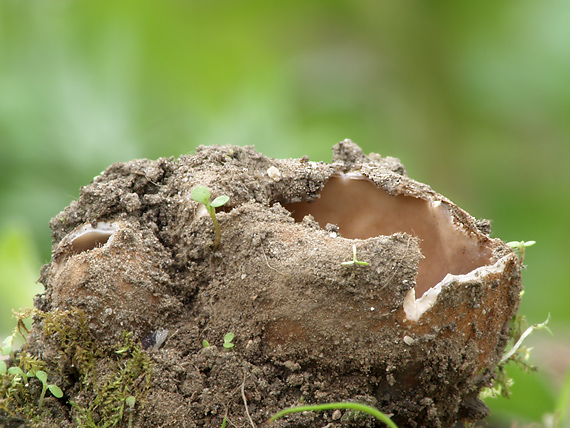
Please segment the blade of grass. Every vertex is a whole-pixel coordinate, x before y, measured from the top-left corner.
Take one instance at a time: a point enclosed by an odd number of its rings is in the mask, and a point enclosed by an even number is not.
[[[565,423],[567,418],[568,406],[570,398],[570,366],[566,372],[562,386],[557,401],[555,408],[555,419],[554,427],[557,428],[567,425]]]
[[[288,414],[292,413],[308,411],[320,411],[327,410],[346,409],[364,412],[373,416],[391,428],[398,428],[396,424],[386,415],[373,407],[357,403],[347,402],[335,402],[333,403],[329,403],[317,405],[311,405],[288,408],[277,413],[270,418],[269,422],[272,422],[277,419]]]
[[[547,325],[548,325],[550,317],[549,313],[547,319],[543,323],[535,324],[526,329],[515,344],[513,346],[510,351],[505,354],[502,358],[500,362],[506,361],[518,350],[527,336],[531,334],[534,330],[545,329],[552,334],[552,333]]]

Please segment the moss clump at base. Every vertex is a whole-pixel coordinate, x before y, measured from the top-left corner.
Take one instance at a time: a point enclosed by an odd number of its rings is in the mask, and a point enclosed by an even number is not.
[[[0,421],[8,426],[46,427],[67,426],[97,428],[131,426],[135,417],[135,410],[144,405],[145,397],[150,386],[152,373],[151,361],[140,345],[133,340],[131,332],[123,332],[120,340],[112,347],[99,345],[89,329],[88,321],[80,309],[46,312],[28,309],[18,312],[18,333],[28,341],[21,350],[13,354],[6,372],[0,375]],[[59,386],[65,394],[60,400],[50,395],[40,404],[42,384],[34,375],[39,370],[47,372],[50,384]],[[30,333],[24,328],[23,319],[34,317],[34,327]],[[67,423],[62,423],[63,415]]]

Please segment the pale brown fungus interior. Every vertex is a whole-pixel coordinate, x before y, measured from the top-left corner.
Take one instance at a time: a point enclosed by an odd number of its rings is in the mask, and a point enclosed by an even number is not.
[[[320,194],[319,198],[310,202],[284,204],[296,221],[300,222],[306,215],[311,214],[323,229],[329,223],[337,225],[342,236],[351,239],[365,239],[382,235],[389,235],[399,232],[404,232],[419,238],[422,255],[416,280],[416,298],[420,297],[429,289],[437,284],[448,274],[466,274],[479,267],[491,264],[491,247],[481,244],[476,236],[469,236],[466,231],[454,224],[451,214],[445,203],[434,204],[422,199],[403,195],[392,196],[363,176],[353,177],[335,175],[328,180]]]
[[[118,226],[117,224],[104,222],[100,222],[94,227],[90,224],[85,225],[72,233],[67,238],[71,244],[72,252],[76,254],[91,250],[105,245],[117,230]]]
[[[112,233],[108,232],[97,231],[93,231],[84,234],[76,238],[72,242],[72,246],[74,253],[79,253],[93,249],[102,246],[107,243]]]

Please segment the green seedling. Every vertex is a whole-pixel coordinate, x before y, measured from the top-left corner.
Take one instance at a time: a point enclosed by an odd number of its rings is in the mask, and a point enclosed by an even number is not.
[[[363,412],[367,413],[391,428],[398,428],[396,424],[385,414],[373,407],[362,404],[350,402],[337,402],[333,403],[329,403],[318,405],[313,405],[294,407],[283,410],[272,416],[268,422],[272,422],[279,418],[288,414],[307,411],[321,411],[328,410],[345,409]]]
[[[15,361],[15,355],[13,349],[13,342],[15,338],[16,332],[15,330],[14,334],[11,335],[5,338],[0,349],[0,353],[5,356],[9,355],[11,357],[12,361]]]
[[[24,385],[28,385],[28,377],[26,373],[19,367],[15,366],[8,368],[7,373],[13,376],[13,380],[12,382],[13,384],[19,381],[19,377],[20,378],[24,381]]]
[[[134,412],[134,407],[136,403],[136,397],[135,397],[131,395],[126,397],[125,401],[126,407],[127,405],[126,411],[129,415],[128,420],[128,428],[132,427],[133,416]]]
[[[205,338],[202,342],[202,344],[203,348],[207,348],[210,347],[210,344]]]
[[[507,243],[507,245],[516,250],[518,250],[519,254],[521,264],[524,260],[525,252],[525,248],[532,246],[537,242],[535,241],[512,241]]]
[[[13,376],[12,383],[13,386],[17,384],[22,379],[24,387],[28,387],[28,381],[30,377],[36,377],[43,385],[41,394],[39,399],[38,408],[42,407],[46,392],[49,390],[55,397],[60,398],[64,395],[62,391],[57,385],[47,383],[47,373],[42,370],[30,371],[26,373],[19,367],[13,366],[7,369],[7,373]]]
[[[63,397],[63,393],[61,389],[56,385],[47,383],[47,373],[41,370],[35,371],[35,377],[41,382],[43,386],[38,405],[39,408],[41,408],[43,403],[44,398],[47,390],[48,390],[57,398]]]
[[[547,331],[552,335],[552,331],[549,329],[548,325],[550,317],[549,313],[547,319],[542,323],[535,324],[527,328],[522,334],[517,341],[513,346],[510,351],[507,352],[502,358],[500,362],[505,362],[509,360],[515,353],[519,351],[524,340],[535,330],[539,330],[543,329]]]
[[[224,337],[224,340],[223,347],[227,349],[230,349],[234,347],[234,345],[232,342],[232,341],[234,338],[234,334],[230,332],[231,333],[227,333]]]
[[[191,194],[191,198],[195,201],[204,204],[213,222],[215,230],[215,238],[213,248],[215,252],[219,245],[221,238],[221,234],[219,225],[217,219],[215,215],[215,208],[222,206],[229,201],[229,196],[225,195],[218,196],[210,203],[210,192],[205,186],[199,185],[192,190]]]
[[[357,254],[356,245],[353,245],[353,260],[346,262],[342,262],[341,264],[346,266],[351,265],[355,265],[355,264],[364,266],[368,266],[370,264],[369,263],[362,261],[357,260]]]
[[[15,356],[13,350],[12,345],[14,338],[14,334],[5,338],[0,349],[0,354],[6,356],[10,356],[13,362],[15,360]],[[0,360],[0,375],[3,375],[7,373],[7,365],[4,360]]]

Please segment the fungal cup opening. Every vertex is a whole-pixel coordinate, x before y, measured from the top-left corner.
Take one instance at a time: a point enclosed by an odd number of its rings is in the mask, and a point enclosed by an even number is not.
[[[438,284],[448,275],[462,275],[492,263],[492,250],[488,243],[480,234],[470,234],[461,226],[456,223],[450,210],[446,203],[439,201],[430,201],[415,197],[402,195],[390,195],[366,177],[357,173],[351,173],[340,175],[334,175],[327,181],[317,200],[297,203],[283,204],[297,222],[301,222],[305,216],[311,214],[323,229],[327,223],[336,224],[342,237],[350,239],[363,239],[402,232],[419,238],[421,251],[423,256],[419,264],[414,297],[418,299]]]
[[[69,236],[69,241],[71,244],[72,250],[75,255],[85,251],[91,250],[95,248],[100,247],[108,243],[118,228],[118,223],[100,222],[94,227],[90,224],[84,225]]]

